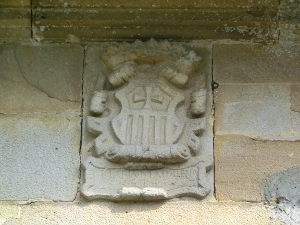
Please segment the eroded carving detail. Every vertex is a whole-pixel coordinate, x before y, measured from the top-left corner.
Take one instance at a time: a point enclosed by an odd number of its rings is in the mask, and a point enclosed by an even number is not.
[[[138,42],[131,44],[122,44],[118,47],[110,47],[101,57],[110,73],[107,79],[109,84],[101,91],[95,91],[91,99],[90,110],[91,116],[87,116],[87,127],[90,132],[98,135],[94,144],[96,157],[90,157],[82,164],[85,171],[85,182],[81,189],[82,194],[89,199],[94,199],[98,198],[116,200],[151,200],[166,199],[181,196],[194,196],[202,198],[209,194],[211,186],[207,180],[207,173],[212,167],[212,160],[202,154],[200,150],[200,136],[205,130],[206,119],[205,115],[207,94],[204,82],[197,82],[197,71],[202,59],[192,51],[187,50],[179,44],[172,44],[168,42],[157,42],[153,40],[146,43]]]

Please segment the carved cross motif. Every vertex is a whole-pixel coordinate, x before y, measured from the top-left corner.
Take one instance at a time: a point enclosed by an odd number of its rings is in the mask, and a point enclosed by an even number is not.
[[[87,126],[89,131],[99,136],[95,140],[94,146],[96,154],[86,159],[82,166],[85,171],[85,182],[81,189],[81,193],[88,199],[95,199],[99,198],[122,201],[127,200],[134,201],[139,200],[143,201],[165,199],[183,196],[193,196],[202,198],[208,195],[212,186],[207,176],[211,176],[210,170],[212,166],[211,156],[207,154],[206,148],[210,144],[202,144],[202,135],[207,126],[206,99],[205,79],[197,71],[201,58],[193,51],[185,49],[183,46],[166,42],[157,42],[153,40],[147,43],[138,42],[133,44],[125,44],[119,47],[112,47],[100,56],[107,67],[109,75],[106,81],[111,85],[103,86],[103,90],[98,90],[92,99],[90,114],[87,119]]]
[[[159,104],[163,104],[163,100],[164,100],[163,96],[158,94],[154,94],[154,88],[150,86],[151,87],[147,86],[149,87],[145,87],[144,91],[142,92],[135,93],[133,96],[133,102],[136,103],[141,102],[145,102],[143,108],[148,109],[152,108],[151,107],[151,102],[154,102]]]

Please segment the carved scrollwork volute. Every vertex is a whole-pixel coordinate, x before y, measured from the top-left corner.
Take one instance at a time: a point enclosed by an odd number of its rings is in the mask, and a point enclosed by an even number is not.
[[[100,57],[106,67],[108,85],[104,86],[102,90],[96,90],[92,96],[90,106],[91,115],[87,117],[88,130],[98,136],[95,140],[95,157],[90,157],[82,164],[85,171],[86,181],[81,190],[83,195],[89,199],[102,198],[116,200],[151,200],[166,199],[181,196],[194,196],[202,198],[210,192],[210,185],[206,177],[211,167],[211,161],[207,160],[207,156],[201,154],[201,136],[205,132],[207,123],[206,108],[207,91],[204,78],[202,82],[196,82],[202,75],[198,72],[203,59],[192,50],[190,50],[177,43],[150,41],[145,43],[138,41],[132,44],[125,43],[109,47]],[[123,174],[117,184],[108,177]],[[140,179],[132,179],[136,175]]]

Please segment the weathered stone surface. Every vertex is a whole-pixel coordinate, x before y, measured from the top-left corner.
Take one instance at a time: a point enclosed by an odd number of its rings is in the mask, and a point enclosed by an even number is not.
[[[8,219],[16,219],[20,218],[21,214],[21,207],[18,205],[9,204],[5,203],[0,203],[0,224],[4,224]]]
[[[133,0],[127,1],[57,1],[41,0],[32,2],[33,6],[33,37],[38,40],[94,41],[107,40],[123,40],[148,39],[152,37],[158,39],[173,39],[177,40],[190,39],[218,39],[222,38],[245,39],[277,39],[278,35],[277,27],[278,27],[277,17],[278,7],[278,2],[274,0],[258,1],[234,1],[226,2],[201,0],[197,2],[189,0],[168,2],[159,0],[149,2]]]
[[[60,45],[53,44],[49,45],[40,45],[36,46],[32,45],[0,45],[0,113],[17,113],[40,112],[67,112],[79,114],[81,105],[81,94],[83,62],[83,48],[78,45]]]
[[[118,0],[110,1],[81,1],[41,0],[25,1],[17,0],[9,1],[5,0],[0,2],[0,17],[1,25],[0,40],[7,41],[11,39],[26,39],[33,38],[37,40],[48,40],[74,42],[85,41],[128,40],[155,38],[160,39],[190,40],[197,39],[247,39],[264,41],[275,40],[299,42],[299,1],[291,1],[285,0],[281,1],[269,0],[260,1],[234,0],[224,2],[203,0],[197,2],[189,0],[170,2],[158,0],[147,2],[138,0],[122,1]]]
[[[189,0],[177,1],[171,2],[167,2],[159,0],[155,0],[151,2],[145,2],[141,0],[129,0],[125,2],[117,0],[105,0],[101,2],[97,0],[82,0],[74,2],[75,1],[69,0],[62,2],[59,0],[33,0],[33,5],[37,7],[72,7],[76,8],[85,7],[102,7],[106,8],[111,7],[121,8],[136,7],[143,7],[164,8],[168,7],[169,8],[192,8],[207,7],[218,8],[223,7],[234,8],[238,6],[245,9],[253,9],[257,6],[256,10],[259,11],[260,8],[262,11],[264,6],[277,7],[279,3],[275,0],[254,1],[240,0],[232,0],[228,2],[221,2],[217,0],[203,0],[196,2]]]
[[[202,198],[207,195],[212,187],[211,160],[212,156],[211,107],[211,97],[208,92],[210,88],[210,83],[199,69],[201,65],[201,59],[194,51],[188,50],[178,43],[158,42],[152,40],[146,43],[138,42],[131,44],[113,44],[108,49],[94,48],[87,51],[87,66],[85,72],[86,85],[85,92],[89,98],[85,100],[84,105],[90,107],[84,109],[84,114],[88,116],[85,123],[89,131],[93,134],[94,144],[87,144],[92,138],[83,138],[83,150],[94,147],[94,153],[83,164],[85,175],[85,180],[81,190],[83,195],[89,199],[100,198],[116,200],[153,200],[170,198],[182,196],[196,196]],[[192,100],[192,93],[201,94],[201,101]],[[102,51],[101,55],[94,54]],[[89,87],[94,86],[94,91]],[[102,62],[98,59],[100,55]],[[87,152],[82,154],[88,156]],[[89,137],[85,132],[84,136]],[[91,103],[87,103],[90,99]]]
[[[279,39],[282,41],[293,42],[299,43],[300,41],[300,1],[298,0],[292,1],[286,0],[282,0],[280,6],[279,11],[280,21],[279,25],[280,33]]]
[[[279,13],[282,18],[283,16],[283,19],[289,19],[287,18],[298,19],[296,18],[300,19],[300,15],[297,12],[298,9],[299,11],[300,1],[298,0],[292,0],[294,1],[288,0],[282,0],[280,3],[280,11]]]
[[[30,0],[2,0],[0,3],[0,40],[5,41],[31,39],[31,25]]]
[[[300,112],[300,85],[291,85],[291,110],[295,112]]]
[[[261,201],[261,185],[268,174],[274,174],[275,172],[284,170],[292,167],[299,166],[300,154],[299,148],[300,144],[299,142],[276,141],[258,141],[247,137],[234,135],[232,136],[225,136],[217,136],[215,139],[215,176],[216,196],[217,200],[224,201],[228,200],[237,201]]]
[[[80,118],[64,114],[58,115],[1,115],[0,118],[0,157],[2,160],[0,167],[0,175],[1,179],[0,186],[0,200],[17,200],[40,199],[48,199],[60,201],[71,201],[76,197],[79,175],[79,169],[80,165],[79,156],[80,132]]]
[[[214,77],[215,81],[221,84],[226,83],[290,83],[300,83],[300,57],[299,53],[300,51],[299,46],[293,46],[294,51],[290,48],[285,48],[285,46],[275,45],[245,44],[216,44],[214,47]]]
[[[245,225],[284,225],[278,220],[272,219],[272,211],[261,204],[245,203],[215,203],[192,201],[171,201],[163,204],[159,203],[155,203],[139,204],[140,203],[131,204],[125,203],[119,204],[104,202],[100,203],[86,204],[59,203],[53,204],[34,204],[22,206],[22,213],[20,219],[7,219],[5,225],[38,225],[43,224],[47,225],[54,224],[72,224],[76,225],[105,224],[142,224],[169,224],[212,225],[236,224]]]
[[[300,41],[300,20],[297,22],[289,22],[291,21],[284,22],[280,22],[279,25],[280,32],[280,36],[279,36],[281,41],[285,41],[295,43],[299,43]],[[300,13],[300,9],[298,13],[299,15]]]
[[[90,115],[90,105],[92,96],[97,86],[100,86],[100,89],[102,89],[105,80],[105,76],[101,77],[104,79],[99,78],[99,74],[105,72],[103,64],[99,58],[99,56],[103,54],[109,45],[106,42],[101,45],[94,45],[86,47],[86,55],[84,65],[84,69],[83,78],[84,82],[83,91],[83,119]],[[86,119],[84,119],[82,125],[84,129],[82,131],[82,137],[81,158],[84,159],[92,155],[92,149],[94,145],[94,140],[97,136],[90,133],[86,130],[87,125],[86,123]]]
[[[287,224],[291,224],[295,225],[300,223],[300,166],[295,168],[291,168],[283,171],[276,172],[278,173],[273,174],[265,180],[262,186],[262,196],[263,200],[270,203],[277,204],[275,208],[273,209],[275,217],[282,220]]]
[[[300,140],[300,133],[292,127],[296,127],[299,122],[295,117],[292,121],[291,119],[291,105],[290,101],[291,95],[295,98],[293,106],[297,106],[296,90],[292,91],[289,84],[265,84],[247,85],[224,84],[215,90],[215,134],[220,135],[232,134],[239,135],[244,135],[256,138],[256,139],[283,140]]]
[[[293,112],[292,110],[291,114],[292,128],[292,129],[294,133],[299,134],[300,132],[300,113],[298,112]]]

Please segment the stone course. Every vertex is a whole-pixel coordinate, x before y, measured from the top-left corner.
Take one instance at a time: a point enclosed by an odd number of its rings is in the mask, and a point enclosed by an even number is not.
[[[21,206],[19,217],[14,214],[6,215],[4,225],[17,225],[21,224],[26,225],[38,225],[43,224],[47,225],[58,224],[64,225],[71,224],[77,225],[104,224],[138,224],[142,225],[151,224],[172,224],[209,225],[213,224],[228,225],[236,224],[245,225],[284,225],[278,220],[271,219],[272,215],[271,210],[266,208],[263,204],[239,203],[224,203],[208,202],[204,203],[187,199],[187,200],[153,203],[142,204],[138,203],[123,203],[119,204],[102,202],[86,204],[60,203],[38,203]],[[16,206],[6,206],[15,210]]]
[[[197,1],[187,0],[167,2],[160,0],[151,1],[131,0],[125,1],[115,0],[111,1],[81,0],[31,0],[1,0],[0,5],[0,41],[6,42],[30,40],[41,41],[59,41],[76,43],[90,41],[117,41],[154,38],[159,39],[187,40],[202,39],[221,39],[267,41],[299,42],[299,0],[284,0],[280,1],[272,0],[254,1],[242,0],[232,0],[224,2],[216,0],[205,0]]]
[[[214,168],[210,167],[208,182],[211,186],[211,193],[202,201],[187,197],[165,201],[142,203],[117,203],[96,200],[88,203],[86,198],[80,195],[79,191],[85,181],[79,164],[89,157],[98,157],[94,149],[94,140],[99,136],[88,132],[86,116],[90,116],[90,101],[94,91],[100,91],[108,85],[102,77],[112,74],[101,62],[100,57],[112,43],[84,44],[31,43],[21,44],[4,44],[0,46],[0,157],[2,161],[0,167],[0,224],[125,224],[131,223],[152,224],[297,224],[299,205],[290,199],[291,193],[300,193],[298,182],[300,161],[300,47],[296,44],[255,44],[247,42],[224,42],[194,41],[183,45],[202,56],[201,76],[206,78],[206,88],[215,81],[214,90],[209,90],[208,97],[213,92],[213,99],[208,98],[206,104],[208,115],[206,123],[207,129],[195,132],[207,141],[201,142],[200,152],[214,157]],[[281,185],[280,180],[294,185],[293,189],[288,189]],[[186,110],[178,109],[175,116],[185,117]],[[151,67],[140,67],[140,71],[145,72]],[[204,80],[192,80],[197,86]],[[121,184],[116,178],[108,181]],[[124,169],[122,164],[113,168]],[[121,191],[137,191],[129,188]],[[42,7],[49,8],[46,2]],[[183,92],[192,86],[187,85]],[[129,170],[125,170],[130,174],[135,174]],[[61,4],[60,0],[53,3]],[[275,187],[281,188],[278,192]],[[179,177],[183,174],[176,173]]]
[[[214,90],[215,112],[215,125],[214,129],[215,137],[214,146],[216,171],[215,175],[216,199],[222,201],[245,201],[258,202],[262,201],[261,195],[263,183],[266,179],[279,171],[283,171],[295,167],[299,167],[300,153],[300,138],[299,127],[300,123],[299,102],[300,62],[298,45],[266,45],[246,43],[242,44],[214,44],[214,80],[220,86]]]
[[[3,161],[0,166],[0,200],[13,201],[22,200],[26,201],[32,199],[47,199],[59,201],[72,201],[76,198],[80,173],[80,149],[81,121],[82,77],[84,49],[78,45],[66,45],[52,44],[48,45],[16,44],[9,44],[0,46],[0,125],[1,138],[0,143],[0,157]]]
[[[0,5],[0,40],[7,42],[14,41],[18,41],[23,40],[30,39],[31,35],[31,4],[30,0],[1,0]]]

